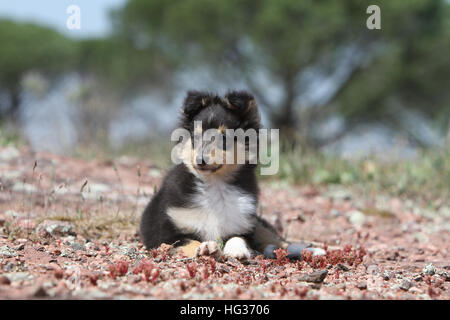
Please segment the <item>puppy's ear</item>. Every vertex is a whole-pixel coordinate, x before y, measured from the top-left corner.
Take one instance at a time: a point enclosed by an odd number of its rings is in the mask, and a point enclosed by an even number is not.
[[[189,119],[191,119],[210,103],[211,97],[209,93],[201,91],[188,91],[187,95],[183,103],[183,112],[185,116]]]
[[[235,113],[239,115],[242,120],[241,125],[244,129],[248,128],[252,128],[257,129],[260,127],[260,117],[259,113],[255,99],[253,95],[245,91],[232,91],[227,93],[224,98],[226,107]]]
[[[228,108],[234,111],[246,113],[254,111],[257,111],[257,107],[255,99],[253,95],[245,91],[231,91],[225,95],[225,101]]]

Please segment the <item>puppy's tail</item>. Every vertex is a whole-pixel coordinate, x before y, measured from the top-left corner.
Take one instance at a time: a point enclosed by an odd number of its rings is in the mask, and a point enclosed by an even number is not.
[[[286,249],[290,243],[280,236],[274,227],[262,218],[260,217],[256,217],[256,223],[254,231],[252,236],[250,245],[253,249],[262,253],[267,245],[274,245]]]

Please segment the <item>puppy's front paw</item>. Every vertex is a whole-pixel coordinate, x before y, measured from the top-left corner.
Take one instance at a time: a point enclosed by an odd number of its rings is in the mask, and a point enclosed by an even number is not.
[[[220,256],[221,253],[219,248],[216,242],[214,241],[205,241],[207,242],[202,242],[200,245],[196,250],[196,256],[202,256],[207,255],[217,257],[215,256]]]
[[[228,257],[231,257],[237,259],[248,259],[252,256],[246,244],[245,240],[239,237],[233,237],[226,242],[224,249],[224,255]]]

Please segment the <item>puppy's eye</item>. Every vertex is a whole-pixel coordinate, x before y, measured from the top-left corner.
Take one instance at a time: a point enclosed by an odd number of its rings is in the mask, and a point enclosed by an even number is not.
[[[223,140],[222,149],[225,150],[230,150],[233,146],[236,139],[232,139],[234,138],[231,136],[222,135],[222,142]]]

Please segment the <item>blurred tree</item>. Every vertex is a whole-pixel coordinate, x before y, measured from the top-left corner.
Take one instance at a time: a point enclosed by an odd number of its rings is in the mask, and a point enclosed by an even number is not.
[[[173,69],[176,66],[170,64],[169,60],[155,50],[150,50],[137,48],[120,38],[114,36],[112,37],[97,39],[87,39],[79,41],[79,60],[78,71],[83,75],[88,76],[93,75],[99,78],[103,81],[107,88],[115,90],[118,97],[131,96],[141,89],[149,85],[156,86],[168,86],[169,69]]]
[[[432,117],[449,117],[450,51],[449,40],[449,3],[444,0],[393,1],[389,0],[367,2],[358,0],[340,1],[288,0],[231,0],[225,1],[201,0],[130,0],[113,14],[116,34],[127,46],[143,52],[157,52],[157,61],[163,58],[174,70],[207,66],[216,73],[218,79],[239,79],[257,96],[261,106],[268,114],[274,127],[282,128],[281,132],[290,137],[300,133],[311,144],[318,146],[325,142],[314,138],[310,133],[313,125],[333,114],[344,115],[345,121],[342,132],[346,132],[358,121],[382,121],[401,127],[397,110],[417,109]],[[367,30],[366,25],[368,4],[377,4],[381,7],[382,30]],[[320,99],[304,100],[308,90],[320,86],[329,87]],[[277,97],[269,88],[277,87],[280,93]]]
[[[66,38],[57,32],[51,29],[33,24],[27,23],[21,23],[3,19],[0,19],[0,41],[1,45],[0,54],[0,90],[6,92],[10,100],[7,107],[0,108],[4,114],[13,117],[17,114],[17,111],[20,104],[21,82],[23,75],[30,71],[38,71],[51,78],[58,75],[63,71],[73,68],[77,57],[76,43]]]

